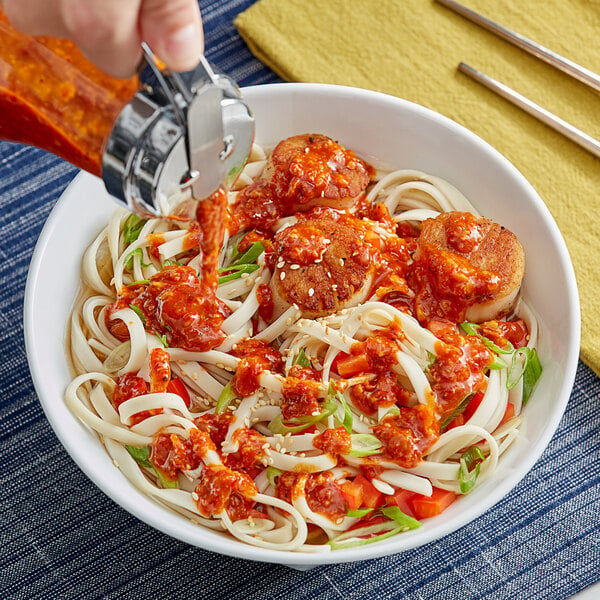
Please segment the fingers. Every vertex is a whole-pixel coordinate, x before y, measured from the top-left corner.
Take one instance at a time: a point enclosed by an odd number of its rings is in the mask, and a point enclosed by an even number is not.
[[[194,68],[198,63],[204,47],[200,13],[197,0],[0,0],[11,23],[20,30],[32,35],[45,35],[68,38],[75,42],[84,54],[100,68],[109,74],[118,77],[129,77],[134,73],[141,57],[140,41],[145,40],[160,59],[172,70],[180,71]]]
[[[200,11],[196,0],[142,0],[140,19],[141,38],[147,42],[155,54],[171,69],[177,71],[183,71],[192,69],[197,65],[204,50],[204,41],[201,23]]]
[[[62,12],[62,16],[69,38],[74,41],[84,54],[102,70],[115,77],[128,77],[134,74],[141,59],[141,42],[138,22],[141,0],[59,0]]]

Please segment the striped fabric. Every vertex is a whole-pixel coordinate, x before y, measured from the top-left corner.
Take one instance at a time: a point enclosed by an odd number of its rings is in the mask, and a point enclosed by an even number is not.
[[[600,381],[587,367],[580,365],[573,394],[562,422],[545,453],[525,479],[501,503],[469,525],[433,544],[405,553],[363,563],[324,566],[302,573],[282,566],[245,562],[187,546],[148,527],[114,504],[85,477],[62,448],[42,413],[30,377],[23,343],[22,308],[27,268],[36,239],[53,205],[75,173],[75,169],[43,151],[0,142],[0,347],[4,348],[0,366],[0,598],[29,599],[83,598],[138,599],[164,598],[311,599],[453,598],[460,599],[566,599],[600,578],[600,412],[598,408]],[[278,82],[278,78],[252,57],[232,26],[234,16],[250,4],[249,0],[202,2],[209,59],[244,85]]]

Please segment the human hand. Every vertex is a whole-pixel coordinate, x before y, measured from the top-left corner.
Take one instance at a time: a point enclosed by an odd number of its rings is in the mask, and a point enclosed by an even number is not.
[[[196,0],[0,0],[6,14],[13,26],[30,35],[43,35],[68,38],[76,43],[86,57],[108,74],[117,77],[127,77],[132,76],[141,59],[141,41],[146,41],[154,53],[171,69],[177,71],[190,70],[197,65],[204,48],[200,11]]]

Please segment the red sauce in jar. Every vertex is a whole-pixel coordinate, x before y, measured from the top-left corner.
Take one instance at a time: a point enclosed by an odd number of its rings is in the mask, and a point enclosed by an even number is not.
[[[0,6],[0,63],[4,66],[0,71],[0,138],[32,145],[50,151],[75,165],[96,175],[101,175],[103,149],[118,114],[137,89],[137,79],[123,80],[109,77],[87,60],[73,43],[63,39],[28,36],[12,28]]]

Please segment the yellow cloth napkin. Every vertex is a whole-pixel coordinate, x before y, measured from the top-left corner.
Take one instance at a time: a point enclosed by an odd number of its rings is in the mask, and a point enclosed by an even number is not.
[[[582,306],[582,359],[600,375],[600,236],[596,233],[600,222],[600,161],[593,156],[456,70],[457,64],[462,60],[503,82],[596,138],[600,138],[600,95],[430,0],[261,0],[237,17],[235,24],[253,53],[285,80],[342,84],[377,90],[411,100],[443,114],[471,129],[505,155],[529,180],[546,203],[564,235],[574,263]],[[600,72],[600,0],[463,0],[467,6],[596,72]]]

